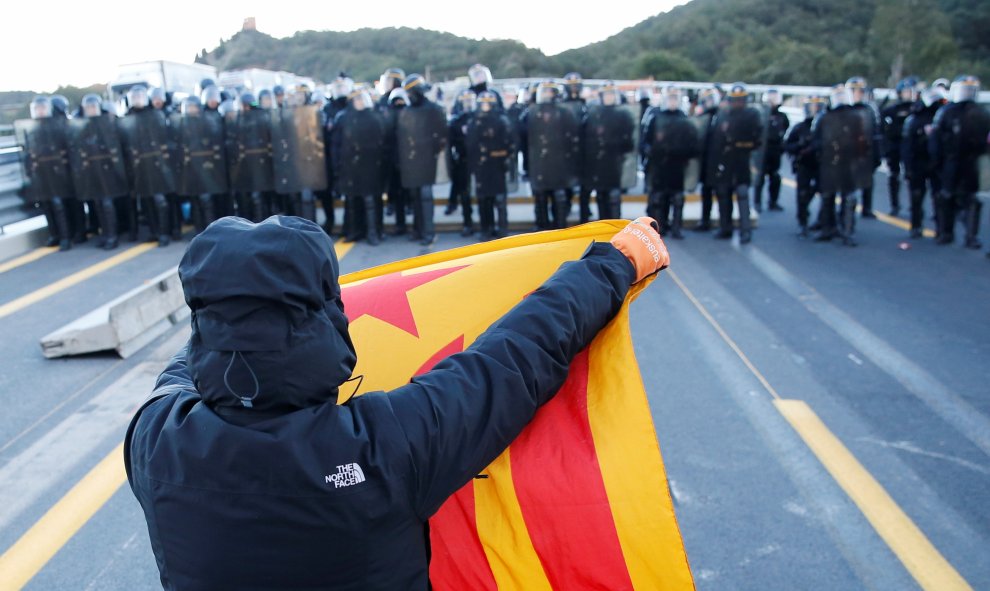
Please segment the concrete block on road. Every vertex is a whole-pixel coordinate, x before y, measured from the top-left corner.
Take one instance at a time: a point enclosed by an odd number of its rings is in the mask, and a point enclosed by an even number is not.
[[[40,343],[45,356],[51,358],[111,350],[115,351],[125,359],[190,315],[185,303],[177,269],[173,268],[136,288],[42,338]]]
[[[0,235],[0,261],[17,256],[45,244],[49,234],[47,225],[44,216],[36,216],[29,219],[3,226]]]

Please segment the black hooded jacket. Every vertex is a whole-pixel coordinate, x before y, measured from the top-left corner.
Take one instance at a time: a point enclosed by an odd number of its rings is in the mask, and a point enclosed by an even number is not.
[[[338,282],[338,268],[331,241],[316,224],[299,218],[273,217],[257,225],[238,218],[222,218],[193,240],[179,267],[187,302],[192,310],[192,336],[158,380],[155,391],[133,418],[125,440],[125,463],[131,488],[143,508],[164,589],[186,590],[261,589],[426,589],[428,585],[428,545],[424,524],[443,502],[502,452],[564,382],[570,361],[618,311],[635,274],[631,263],[609,243],[594,243],[580,260],[563,265],[554,276],[479,337],[466,351],[452,356],[398,390],[366,394],[337,406],[337,388],[349,378],[356,359],[348,333]]]

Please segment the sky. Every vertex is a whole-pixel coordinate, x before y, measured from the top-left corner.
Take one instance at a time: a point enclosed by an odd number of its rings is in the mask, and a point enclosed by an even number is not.
[[[0,60],[0,90],[30,90],[46,92],[65,84],[80,86],[110,81],[118,64],[162,59],[190,64],[201,49],[211,50],[241,29],[244,17],[255,17],[259,31],[278,37],[290,36],[298,30],[338,30],[406,26],[445,31],[472,38],[516,39],[549,55],[604,39],[647,18],[683,3],[687,0],[610,0],[606,3],[582,3],[577,1],[503,0],[491,2],[436,0],[422,2],[407,0],[365,0],[356,2],[212,1],[167,3],[155,2],[109,2],[87,3],[47,0],[41,5],[34,1],[17,0],[5,4],[1,33],[3,56]]]

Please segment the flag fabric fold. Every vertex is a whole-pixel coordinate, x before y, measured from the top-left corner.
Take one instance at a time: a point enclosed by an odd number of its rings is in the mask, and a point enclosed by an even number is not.
[[[448,499],[430,520],[431,582],[436,590],[552,590],[592,589],[683,590],[694,587],[668,488],[664,467],[632,344],[628,314],[629,304],[651,279],[634,286],[617,316],[571,364],[566,383],[509,448],[476,478]],[[607,241],[628,222],[615,220],[591,223],[559,231],[526,234],[404,260],[345,275],[340,280],[350,332],[359,356],[353,376],[363,376],[354,395],[399,387],[448,356],[463,350],[492,324],[543,283],[564,262],[580,258],[592,241]]]

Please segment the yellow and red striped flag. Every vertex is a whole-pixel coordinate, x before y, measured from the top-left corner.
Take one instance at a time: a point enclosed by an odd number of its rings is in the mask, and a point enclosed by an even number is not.
[[[627,306],[645,286],[645,281],[633,287],[618,315],[572,363],[565,384],[512,444],[481,475],[455,493],[430,520],[432,586],[438,590],[689,590],[694,586],[669,493],[663,463],[631,340]],[[563,262],[580,258],[591,240],[606,241],[625,226],[626,221],[603,221],[558,231],[527,234],[409,259],[342,276],[342,294],[359,360],[353,375],[364,377],[357,393],[398,388],[446,357],[464,349],[500,317],[549,278]]]

